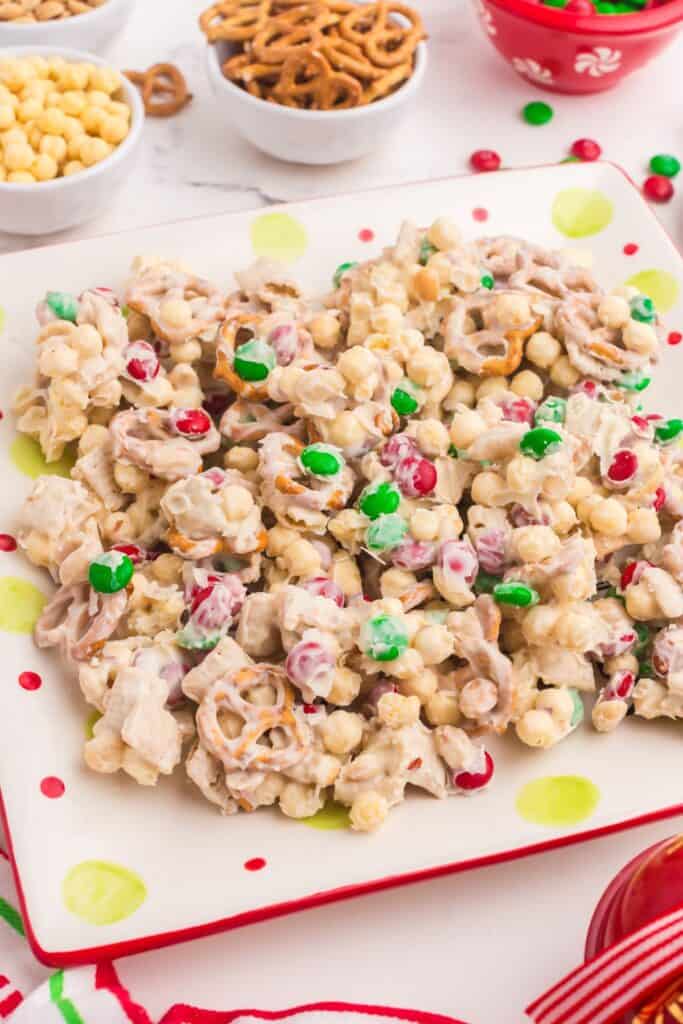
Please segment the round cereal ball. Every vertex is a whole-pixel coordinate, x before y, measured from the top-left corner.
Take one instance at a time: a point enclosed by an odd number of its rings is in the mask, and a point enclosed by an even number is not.
[[[386,798],[381,794],[372,790],[368,790],[356,796],[351,806],[349,817],[352,829],[359,831],[372,831],[381,825],[387,816],[389,808]]]
[[[615,498],[608,498],[600,501],[590,512],[590,526],[598,532],[611,537],[619,537],[626,534],[628,522],[626,508]]]
[[[531,709],[524,714],[516,724],[515,728],[517,735],[522,742],[531,747],[546,749],[554,745],[558,739],[558,728],[551,714],[544,710]]]
[[[549,369],[562,353],[562,347],[559,341],[548,332],[542,331],[534,333],[526,344],[526,358],[535,365],[543,369]]]
[[[630,541],[640,544],[653,543],[661,537],[661,527],[657,512],[654,508],[639,508],[631,510],[628,514],[628,536]]]
[[[510,387],[513,392],[519,396],[532,399],[534,401],[539,401],[543,396],[544,390],[543,381],[537,374],[530,370],[523,370],[512,378]]]
[[[568,389],[572,388],[578,381],[581,375],[571,363],[567,356],[561,355],[550,368],[550,377],[552,382],[560,387]]]
[[[450,427],[450,439],[456,448],[466,449],[480,436],[487,430],[487,423],[479,413],[471,409],[466,409],[455,412]]]
[[[322,736],[324,745],[330,753],[341,756],[349,753],[360,745],[363,736],[364,720],[361,715],[341,710],[335,710],[327,717],[322,728]]]

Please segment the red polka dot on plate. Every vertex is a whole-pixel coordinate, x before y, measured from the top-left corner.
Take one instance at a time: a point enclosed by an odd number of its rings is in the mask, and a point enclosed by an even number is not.
[[[478,207],[473,209],[472,214],[473,219],[478,222],[483,222],[487,220],[489,216],[489,212],[484,208]]]
[[[248,860],[244,862],[244,868],[247,870],[252,872],[262,870],[266,865],[266,860],[260,857],[256,857]]]
[[[42,678],[38,673],[31,671],[25,671],[19,674],[18,680],[21,687],[28,691],[34,691],[39,689],[42,685]]]
[[[683,334],[677,331],[673,331],[669,333],[667,339],[667,343],[672,346],[680,344],[683,339]]]
[[[8,534],[0,533],[0,551],[5,552],[10,552],[15,551],[17,547],[17,543],[14,537]]]
[[[45,777],[40,784],[40,789],[43,795],[50,799],[55,799],[61,797],[65,791],[65,786],[61,779],[54,777]]]
[[[623,248],[623,253],[628,256],[634,255],[638,252],[639,248],[638,244],[632,243],[626,243]]]
[[[359,240],[363,242],[370,242],[374,240],[374,231],[368,228],[364,228],[359,231],[358,236]]]

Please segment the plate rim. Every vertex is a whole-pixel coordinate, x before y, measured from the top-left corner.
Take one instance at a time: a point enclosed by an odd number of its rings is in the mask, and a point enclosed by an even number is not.
[[[102,959],[115,959],[216,934],[263,921],[372,893],[514,860],[544,852],[581,843],[670,818],[683,813],[683,802],[617,821],[479,856],[321,890],[304,896],[267,905],[199,924],[105,944],[64,951],[43,949],[33,926],[14,851],[11,830],[3,794],[0,787],[0,822],[5,832],[8,857],[16,887],[28,943],[35,957],[43,964],[60,968],[89,964]],[[189,223],[212,223],[218,218],[273,211],[345,199],[356,199],[382,191],[398,192],[417,186],[461,181],[475,176],[465,173],[378,186],[345,193],[338,193],[203,216],[183,218],[143,226],[143,230],[154,230]],[[609,160],[591,161],[591,167],[613,171],[638,195],[645,215],[656,227],[661,238],[675,254],[679,261],[683,261],[683,252],[646,200],[636,182],[619,164]],[[131,227],[85,238],[37,246],[0,255],[0,260],[54,248],[70,247],[128,234],[139,229]],[[505,168],[491,174],[494,190],[496,176],[554,170],[570,170],[561,161]],[[584,166],[586,162],[577,162],[576,166]]]

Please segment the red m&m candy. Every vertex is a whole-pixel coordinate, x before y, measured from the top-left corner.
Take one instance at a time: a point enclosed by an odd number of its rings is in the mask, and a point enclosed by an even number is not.
[[[458,790],[466,792],[472,792],[484,788],[490,781],[494,772],[494,763],[492,757],[487,751],[483,751],[483,758],[481,767],[477,766],[477,769],[472,771],[464,770],[455,773],[452,780],[454,785]]]
[[[571,154],[579,159],[583,161],[595,161],[601,156],[602,150],[599,144],[594,140],[586,138],[582,138],[575,141],[571,147]],[[592,4],[588,3],[591,8],[591,13],[593,13]],[[575,0],[575,2],[581,2],[581,0]]]
[[[499,154],[492,150],[483,149],[475,151],[471,154],[469,162],[472,169],[478,172],[483,172],[494,171],[500,168],[501,164],[501,158]]]
[[[648,199],[655,202],[667,202],[673,197],[674,191],[674,187],[670,179],[662,175],[652,175],[646,179],[643,185],[643,192]]]
[[[190,438],[198,438],[207,434],[211,428],[212,422],[208,414],[202,409],[182,409],[176,411],[173,417],[173,421],[176,431],[183,436]]]

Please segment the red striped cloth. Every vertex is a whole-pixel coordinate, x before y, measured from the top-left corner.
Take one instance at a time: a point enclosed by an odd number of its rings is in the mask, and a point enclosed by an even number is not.
[[[655,920],[574,970],[526,1008],[526,1015],[536,1024],[613,1024],[629,1010],[638,1007],[648,995],[663,988],[667,983],[683,974],[683,908]]]

